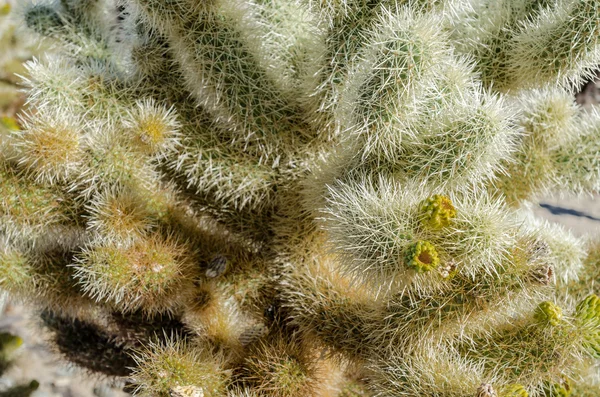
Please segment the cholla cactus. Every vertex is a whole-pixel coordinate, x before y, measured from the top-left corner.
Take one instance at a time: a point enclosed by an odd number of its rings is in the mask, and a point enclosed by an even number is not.
[[[20,28],[21,23],[15,10],[16,1],[12,0],[0,0],[0,128],[5,129],[15,128],[17,122],[15,118],[15,114],[23,104],[24,100],[24,96],[18,85],[19,79],[18,74],[24,73],[25,69],[23,63],[28,60],[38,52],[39,48],[32,36],[24,29]]]
[[[40,0],[22,8],[23,22],[53,45],[46,57],[27,63],[29,104],[18,125],[2,130],[0,165],[0,286],[40,307],[59,349],[72,361],[108,375],[128,377],[137,395],[213,397],[371,396],[506,397],[581,395],[600,396],[598,268],[598,246],[532,217],[527,202],[551,190],[583,193],[600,191],[600,112],[584,112],[574,104],[573,90],[600,61],[600,2],[596,0],[448,0],[444,1],[178,0]]]

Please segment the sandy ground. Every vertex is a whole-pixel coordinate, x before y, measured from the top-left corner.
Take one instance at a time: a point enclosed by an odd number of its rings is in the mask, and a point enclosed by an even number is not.
[[[589,236],[591,237],[600,235],[600,196],[592,197],[565,198],[553,197],[544,198],[535,209],[534,212],[538,215],[551,221],[559,223],[571,230],[575,234],[579,236]]]
[[[120,391],[120,385],[114,381],[89,374],[73,366],[62,360],[59,355],[52,351],[46,341],[44,333],[37,324],[35,313],[20,304],[9,303],[5,301],[2,305],[2,313],[0,317],[0,332],[9,332],[22,338],[23,344],[16,353],[13,364],[0,379],[0,391],[22,384],[27,384],[32,380],[39,381],[40,387],[30,396],[35,397],[120,397],[129,395]]]

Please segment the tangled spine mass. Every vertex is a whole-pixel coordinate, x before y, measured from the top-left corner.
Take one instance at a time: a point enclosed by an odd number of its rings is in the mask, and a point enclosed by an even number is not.
[[[25,81],[30,101],[18,120],[2,118],[0,141],[0,287],[38,306],[60,352],[76,363],[111,376],[126,376],[139,396],[272,397],[428,396],[451,397],[600,396],[599,242],[583,240],[532,216],[527,203],[542,194],[559,191],[581,194],[600,191],[600,112],[577,107],[573,92],[600,62],[600,1],[596,0],[367,0],[65,0],[39,1],[21,8],[23,24],[46,40],[50,48],[42,58],[29,62]]]

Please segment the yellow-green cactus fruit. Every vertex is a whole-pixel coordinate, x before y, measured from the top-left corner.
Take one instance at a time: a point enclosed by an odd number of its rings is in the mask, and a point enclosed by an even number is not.
[[[576,306],[575,317],[579,320],[580,324],[585,328],[585,341],[583,342],[583,346],[594,358],[600,358],[600,299],[597,295],[593,294],[587,297]]]
[[[451,221],[456,215],[456,210],[451,200],[447,196],[439,195],[434,195],[424,201],[421,207],[421,219],[424,224],[434,229],[440,229],[449,225]]]
[[[0,16],[5,16],[9,14],[11,10],[11,4],[7,3],[6,3],[1,6],[0,7]]]
[[[529,395],[527,391],[523,385],[519,384],[512,384],[504,388],[504,389],[501,394],[501,397],[528,397]]]
[[[535,312],[534,317],[538,322],[543,323],[547,323],[553,326],[557,326],[560,322],[562,318],[562,310],[560,307],[549,301],[544,301],[538,305]]]
[[[570,380],[566,379],[560,383],[554,383],[549,385],[545,388],[544,393],[544,397],[568,397],[572,394],[572,389]]]
[[[4,127],[9,130],[16,131],[20,130],[20,128],[17,122],[14,118],[6,116],[2,116],[4,117],[0,117],[0,124]],[[0,8],[0,15],[2,15],[2,8]]]
[[[23,344],[23,341],[21,337],[8,333],[0,333],[0,349],[1,353],[5,357],[9,356]]]
[[[438,254],[433,244],[428,241],[418,241],[407,249],[405,256],[405,261],[408,266],[420,273],[429,271],[437,268],[440,262]]]

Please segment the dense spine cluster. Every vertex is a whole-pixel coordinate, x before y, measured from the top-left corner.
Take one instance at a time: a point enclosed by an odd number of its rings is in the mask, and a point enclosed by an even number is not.
[[[142,396],[225,397],[364,397],[369,396],[516,397],[600,396],[600,319],[598,243],[578,239],[560,227],[535,219],[527,203],[548,192],[594,193],[600,190],[600,112],[581,110],[574,102],[573,91],[600,61],[600,2],[596,0],[430,0],[65,0],[39,1],[21,7],[22,20],[51,47],[42,58],[27,63],[28,106],[17,121],[0,125],[0,287],[38,306],[59,350],[71,361],[107,375],[127,377],[132,392]]]

